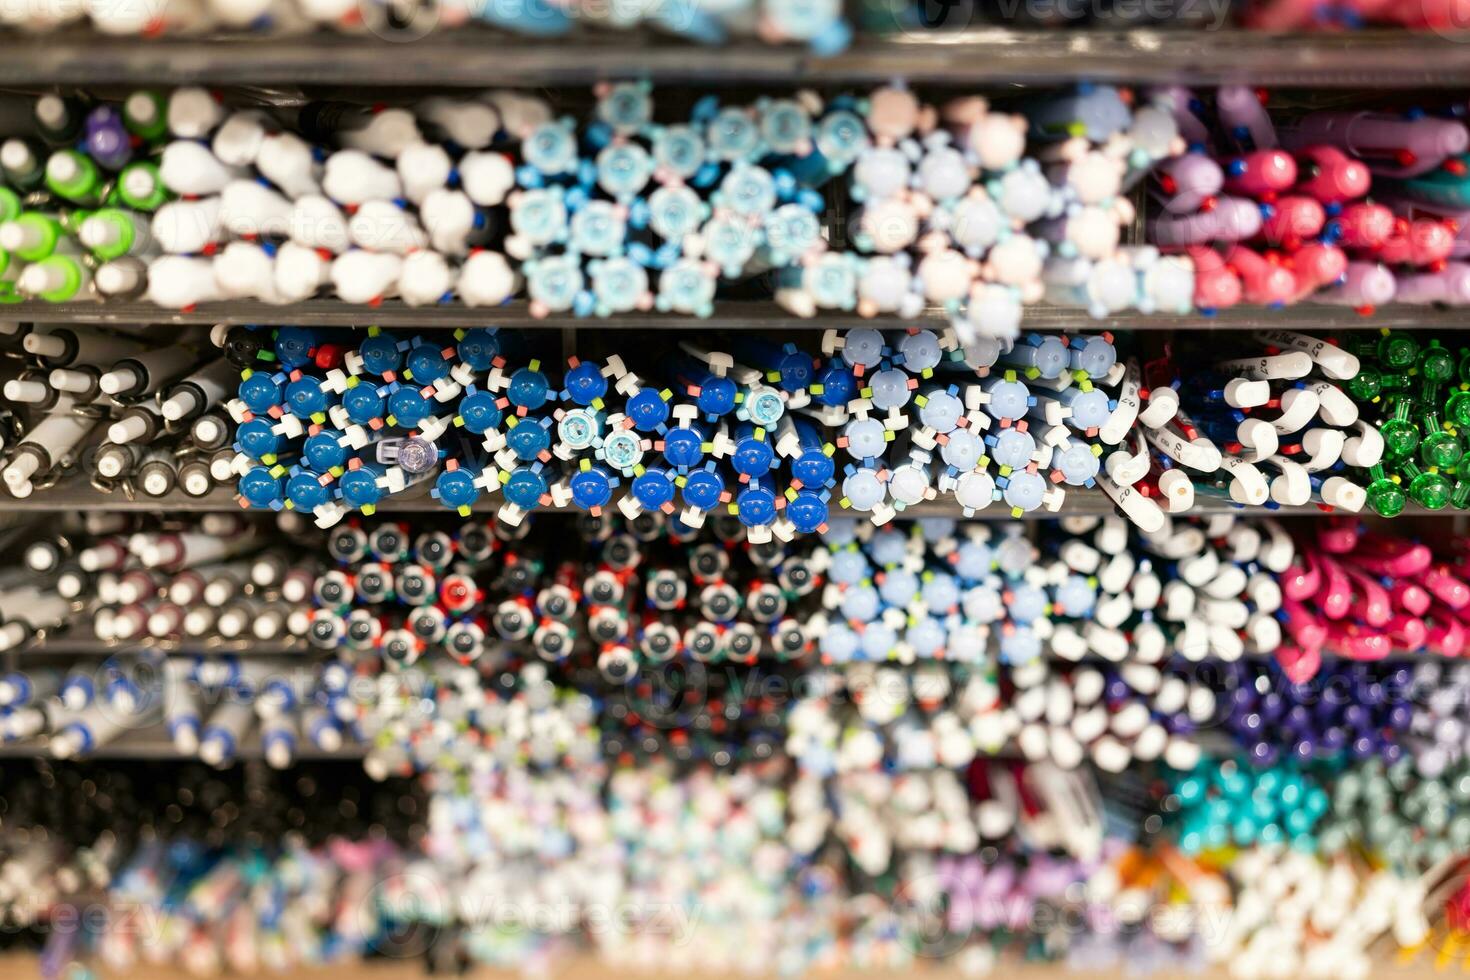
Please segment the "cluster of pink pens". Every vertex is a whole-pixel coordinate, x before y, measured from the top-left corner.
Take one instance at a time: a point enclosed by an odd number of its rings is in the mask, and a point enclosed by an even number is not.
[[[1268,31],[1351,29],[1371,25],[1398,26],[1416,29],[1457,30],[1470,29],[1470,5],[1463,0],[1253,0],[1244,16],[1245,26]]]
[[[1303,682],[1316,674],[1324,652],[1356,660],[1380,660],[1392,654],[1430,653],[1450,657],[1462,656],[1470,645],[1470,552],[1456,543],[1451,551],[1439,554],[1424,544],[1405,537],[1367,531],[1353,521],[1329,521],[1317,532],[1315,541],[1299,540],[1296,562],[1280,578],[1284,642],[1275,655],[1293,681]]]
[[[1470,148],[1470,133],[1461,122],[1411,113],[1402,115],[1353,111],[1315,111],[1288,125],[1275,126],[1263,103],[1263,92],[1235,85],[1218,90],[1212,119],[1204,102],[1182,87],[1171,90],[1175,116],[1190,150],[1158,166],[1153,190],[1159,209],[1148,225],[1148,240],[1165,251],[1186,253],[1195,263],[1195,305],[1206,312],[1245,303],[1280,306],[1306,300],[1352,307],[1367,312],[1389,301],[1470,304],[1470,264],[1454,262],[1459,226],[1455,221],[1426,213],[1409,199],[1369,198],[1375,177],[1402,181],[1459,161],[1450,159]]]

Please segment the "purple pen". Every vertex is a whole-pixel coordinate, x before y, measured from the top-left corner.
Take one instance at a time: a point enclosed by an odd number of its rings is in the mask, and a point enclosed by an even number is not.
[[[1441,304],[1452,306],[1470,305],[1470,262],[1449,262],[1439,272],[1424,272],[1400,274],[1397,281],[1396,301],[1416,305]]]
[[[1160,195],[1164,208],[1172,214],[1191,215],[1199,211],[1205,200],[1220,193],[1224,179],[1223,171],[1215,160],[1202,153],[1188,153],[1165,161],[1158,167]]]
[[[1244,86],[1223,86],[1218,90],[1216,100],[1219,119],[1229,130],[1229,135],[1242,151],[1270,149],[1278,146],[1277,133],[1255,89]]]
[[[1461,122],[1418,115],[1403,116],[1362,111],[1330,111],[1310,114],[1291,127],[1283,127],[1279,135],[1286,149],[1299,150],[1322,144],[1337,146],[1362,159],[1376,175],[1401,178],[1418,176],[1437,168],[1447,157],[1465,152],[1470,146],[1470,133]]]
[[[120,171],[132,158],[131,138],[125,127],[120,114],[110,106],[102,106],[95,109],[86,117],[84,141],[86,152],[103,168],[110,171]]]
[[[1261,210],[1256,203],[1242,198],[1220,197],[1213,209],[1189,215],[1155,217],[1149,221],[1148,240],[1152,243],[1164,247],[1195,245],[1224,241],[1239,241],[1251,238],[1259,232],[1261,225]]]
[[[1377,307],[1392,301],[1396,293],[1397,282],[1392,272],[1380,263],[1355,261],[1348,264],[1343,280],[1339,284],[1324,289],[1310,296],[1312,302],[1361,308]]]
[[[1181,136],[1191,145],[1208,145],[1211,141],[1208,128],[1199,117],[1196,110],[1199,102],[1195,95],[1187,88],[1178,85],[1153,88],[1148,91],[1149,101],[1169,107],[1177,125]]]

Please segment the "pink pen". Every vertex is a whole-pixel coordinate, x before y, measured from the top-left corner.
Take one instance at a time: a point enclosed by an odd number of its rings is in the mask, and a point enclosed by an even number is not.
[[[1349,157],[1338,147],[1326,145],[1304,147],[1296,151],[1299,176],[1297,191],[1315,198],[1325,204],[1344,203],[1361,197],[1368,193],[1371,185],[1371,174],[1365,164]]]
[[[1426,635],[1426,646],[1433,651],[1448,657],[1459,657],[1464,653],[1467,640],[1470,636],[1461,622],[1450,612],[1440,607],[1436,607],[1435,614],[1430,621]]]
[[[1428,630],[1422,618],[1410,616],[1401,613],[1394,616],[1387,625],[1387,633],[1397,649],[1412,652],[1416,652],[1424,647],[1427,637]]]
[[[1394,645],[1390,636],[1382,632],[1366,630],[1354,622],[1337,622],[1329,626],[1326,647],[1342,656],[1356,660],[1379,660],[1388,656],[1393,650]]]
[[[1280,585],[1284,598],[1302,602],[1317,592],[1321,582],[1321,571],[1315,564],[1294,564],[1281,576]],[[1304,557],[1299,554],[1298,559]]]
[[[1442,304],[1452,306],[1470,306],[1470,262],[1448,262],[1438,271],[1402,274],[1398,276],[1396,302],[1417,305]]]
[[[1344,275],[1348,262],[1346,254],[1335,246],[1313,242],[1302,246],[1289,256],[1289,265],[1296,277],[1298,290],[1295,300],[1302,300],[1323,288],[1337,283]]]
[[[1345,248],[1373,250],[1382,247],[1394,233],[1395,217],[1389,209],[1377,204],[1361,202],[1347,205],[1333,221],[1332,226],[1338,233],[1338,244]]]
[[[1288,153],[1279,149],[1264,149],[1229,158],[1223,164],[1225,175],[1225,189],[1231,193],[1260,198],[1278,194],[1291,188],[1297,182],[1298,170],[1294,158]]]
[[[1240,302],[1243,290],[1239,277],[1227,266],[1223,257],[1213,248],[1196,244],[1183,250],[1194,264],[1195,278],[1194,303],[1199,310],[1218,310],[1232,307]]]
[[[1428,569],[1433,561],[1433,552],[1426,545],[1403,538],[1385,534],[1369,532],[1363,535],[1356,555],[1359,565],[1371,573],[1386,576],[1413,576]]]
[[[1456,237],[1455,230],[1449,223],[1433,219],[1423,218],[1413,220],[1396,218],[1394,234],[1380,247],[1378,256],[1382,261],[1392,264],[1410,265],[1418,267],[1432,266],[1450,259]]]
[[[1263,221],[1259,238],[1272,246],[1294,251],[1305,242],[1315,238],[1322,232],[1326,219],[1326,213],[1322,204],[1308,196],[1289,195],[1279,198],[1267,207],[1268,213]]]
[[[1418,578],[1419,582],[1441,602],[1456,611],[1464,610],[1470,603],[1470,585],[1453,573],[1450,566],[1443,564],[1437,564],[1425,570]]]
[[[1281,607],[1284,628],[1296,644],[1306,650],[1316,651],[1321,649],[1327,639],[1327,630],[1325,622],[1299,602],[1291,599],[1283,599]]]
[[[1248,302],[1263,305],[1284,304],[1295,297],[1297,290],[1297,282],[1294,274],[1280,262],[1264,257],[1244,246],[1235,245],[1226,252],[1225,259],[1240,278],[1243,298]]]
[[[1350,582],[1340,566],[1323,554],[1314,552],[1307,555],[1308,563],[1317,565],[1321,578],[1321,583],[1313,599],[1323,616],[1330,620],[1341,620],[1353,611],[1353,594]]]
[[[1375,307],[1388,303],[1394,298],[1397,284],[1392,272],[1379,263],[1349,261],[1341,283],[1319,291],[1311,297],[1312,301],[1325,304],[1349,306],[1370,314]]]
[[[1321,653],[1319,649],[1305,650],[1293,647],[1281,647],[1275,652],[1276,660],[1291,683],[1301,684],[1306,683],[1316,676],[1321,666]]]
[[[1331,10],[1331,4],[1322,0],[1256,0],[1245,15],[1245,25],[1258,30],[1269,31],[1285,31],[1311,27],[1320,22],[1325,12]]]
[[[1226,85],[1218,90],[1216,100],[1219,119],[1229,130],[1236,142],[1246,148],[1261,150],[1273,149],[1278,145],[1275,129],[1263,104],[1264,93],[1250,87]]]
[[[1260,230],[1262,217],[1259,205],[1250,200],[1234,197],[1214,198],[1214,207],[1189,215],[1160,215],[1150,220],[1148,238],[1151,243],[1164,247],[1240,241],[1254,237]]]
[[[1356,548],[1361,532],[1359,523],[1353,519],[1327,518],[1317,532],[1316,543],[1320,549],[1332,554],[1348,554]]]
[[[1395,604],[1409,614],[1422,616],[1429,610],[1432,600],[1430,593],[1419,584],[1411,579],[1401,578],[1395,580],[1388,590]]]
[[[1162,162],[1158,168],[1159,195],[1165,209],[1172,214],[1191,214],[1201,209],[1206,201],[1219,194],[1223,186],[1224,174],[1220,167],[1212,158],[1200,153],[1186,153]]]
[[[1280,130],[1281,143],[1290,150],[1324,143],[1335,145],[1364,160],[1376,175],[1404,178],[1418,176],[1434,169],[1450,156],[1463,153],[1470,147],[1470,132],[1459,122],[1418,115],[1405,116],[1365,111],[1328,111],[1309,114],[1293,126]]]
[[[1348,564],[1337,565],[1334,561],[1335,566],[1352,581],[1358,593],[1352,601],[1353,610],[1359,618],[1370,625],[1380,627],[1388,623],[1394,612],[1389,593],[1376,579]],[[1325,562],[1332,561],[1325,556],[1321,559]]]

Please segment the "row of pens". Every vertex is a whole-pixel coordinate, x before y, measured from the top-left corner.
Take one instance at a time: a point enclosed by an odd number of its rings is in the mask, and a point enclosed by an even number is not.
[[[970,975],[989,974],[1021,959],[1059,962],[1082,970],[1119,962],[1143,972],[1224,968],[1241,980],[1295,976],[1365,978],[1391,953],[1444,966],[1460,960],[1467,896],[1462,868],[1470,817],[1463,770],[1449,782],[1421,776],[1406,759],[1327,768],[1220,761],[1173,773],[1096,776],[1035,762],[997,761],[926,772],[872,770],[829,778],[801,770],[779,754],[723,767],[591,754],[544,768],[510,754],[461,772],[442,765],[386,794],[336,763],[306,764],[286,774],[128,763],[37,763],[36,773],[6,784],[7,832],[0,839],[0,894],[10,947],[39,943],[46,976],[176,965],[197,976],[259,972],[366,957],[423,960],[435,971],[474,964],[541,969],[590,949],[621,970],[691,965],[793,976],[824,969],[960,968]],[[544,712],[556,710],[531,679],[521,689]]]
[[[587,522],[574,543],[553,522],[508,533],[487,522],[344,524],[325,535],[297,528],[287,549],[263,526],[213,514],[198,528],[133,524],[119,515],[88,515],[86,527],[31,542],[0,581],[0,633],[6,649],[76,655],[99,640],[119,651],[112,659],[67,671],[28,669],[8,679],[1,693],[4,735],[68,757],[144,736],[221,765],[247,750],[285,766],[305,747],[328,754],[354,743],[385,776],[493,743],[499,714],[486,716],[474,741],[440,720],[479,711],[483,677],[532,668],[571,684],[578,719],[600,714],[630,731],[628,750],[742,759],[785,743],[814,772],[858,771],[891,756],[907,769],[966,764],[978,755],[1015,751],[1071,769],[1086,761],[1114,772],[1141,758],[1188,770],[1201,755],[1200,729],[1228,735],[1257,762],[1410,755],[1428,773],[1459,763],[1466,739],[1457,668],[1470,598],[1463,553],[1332,521],[1295,540],[1273,522],[1223,518],[1174,524],[1167,536],[1139,536],[1118,519],[1078,519],[1035,526],[1035,537],[936,519],[882,530],[844,523],[820,546],[753,545],[714,533],[681,531],[655,520]],[[758,722],[747,738],[709,720],[728,712]],[[1452,692],[1411,708],[1420,687],[1445,682]],[[559,754],[565,746],[549,729],[543,749]]]
[[[1230,359],[1181,339],[1151,346],[1146,337],[1032,334],[962,347],[954,330],[826,331],[810,347],[737,335],[719,345],[689,341],[646,344],[636,353],[569,357],[559,371],[536,333],[488,328],[416,333],[363,329],[217,327],[209,344],[172,341],[154,331],[0,324],[0,391],[0,482],[16,498],[88,481],[101,492],[209,498],[231,485],[242,507],[307,513],[322,528],[391,503],[431,500],[462,515],[490,508],[512,526],[537,508],[570,508],[589,513],[662,514],[698,529],[709,517],[733,517],[755,543],[820,532],[841,514],[884,524],[908,508],[939,502],[963,512],[1056,513],[1071,493],[1094,490],[1145,533],[1160,533],[1171,517],[1211,507],[1303,507],[1396,516],[1411,504],[1431,511],[1470,504],[1470,484],[1458,472],[1470,410],[1470,356],[1410,332],[1351,334],[1332,339],[1279,330],[1254,332]]]
[[[727,105],[709,93],[675,115],[660,111],[647,83],[602,84],[582,120],[534,94],[505,90],[390,107],[316,102],[286,108],[194,89],[133,92],[120,103],[52,93],[35,101],[32,132],[0,143],[0,283],[7,298],[62,302],[143,297],[172,309],[242,298],[287,306],[323,294],[351,303],[498,305],[522,297],[534,316],[604,316],[641,311],[709,316],[727,294],[762,295],[798,317],[836,311],[909,317],[937,307],[962,331],[1014,337],[1031,303],[1084,309],[1099,318],[1128,313],[1210,312],[1243,303],[1274,307],[1310,300],[1368,311],[1384,303],[1470,304],[1469,136],[1461,107],[1273,113],[1254,88],[1224,87],[1209,98],[1178,86],[1136,91],[1100,84],[998,104],[977,94],[932,105],[902,85],[826,98],[806,90]]]
[[[876,529],[848,520],[833,525],[823,543],[749,545],[731,524],[698,531],[647,514],[636,520],[587,519],[570,539],[559,521],[513,528],[485,521],[349,522],[323,534],[286,519],[280,531],[236,515],[208,515],[194,525],[167,525],[117,514],[89,514],[64,531],[16,548],[14,569],[0,576],[0,650],[64,649],[74,641],[197,652],[311,648],[408,668],[429,654],[468,664],[524,656],[555,664],[589,658],[615,683],[667,664],[908,664],[931,661],[1022,666],[1045,660],[1149,665],[1236,661],[1269,655],[1293,680],[1310,681],[1327,658],[1372,662],[1396,656],[1459,658],[1467,651],[1470,561],[1458,541],[1430,544],[1333,519],[1290,534],[1274,521],[1226,516],[1172,522],[1163,533],[1141,534],[1117,518],[1078,518],[995,531],[988,525],[929,519]]]

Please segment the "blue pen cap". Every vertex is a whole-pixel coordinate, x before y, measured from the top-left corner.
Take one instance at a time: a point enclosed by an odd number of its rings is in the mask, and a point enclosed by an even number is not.
[[[906,629],[904,639],[918,658],[931,659],[942,656],[947,644],[947,632],[940,621],[931,617],[922,617]]]
[[[365,371],[370,374],[381,375],[399,370],[403,362],[403,353],[399,348],[398,342],[393,336],[381,333],[362,340],[358,348],[358,353],[362,360]]]
[[[1107,395],[1102,389],[1095,387],[1088,391],[1072,388],[1066,389],[1058,395],[1059,400],[1071,409],[1071,414],[1067,421],[1070,426],[1079,430],[1097,429],[1106,423],[1112,413],[1112,406]]]
[[[943,356],[943,350],[936,335],[931,330],[916,330],[902,335],[894,345],[895,353],[901,358],[904,369],[911,374],[921,374],[938,366]]]
[[[1034,630],[1027,626],[1017,626],[1014,630],[1000,631],[999,656],[1002,662],[1008,664],[1025,664],[1036,660],[1041,654],[1041,642]]]
[[[517,370],[511,377],[507,391],[507,395],[512,405],[533,411],[543,406],[547,401],[550,394],[550,386],[544,374],[532,367],[525,367]]]
[[[874,470],[866,468],[857,468],[846,476],[842,485],[842,493],[851,508],[862,512],[870,511],[882,503],[886,495],[886,486]]]
[[[1094,453],[1090,445],[1074,440],[1066,449],[1055,452],[1052,459],[1052,467],[1062,474],[1065,483],[1074,486],[1083,486],[1090,485],[1100,471],[1100,457]]]
[[[342,434],[339,430],[324,428],[306,439],[302,448],[302,457],[307,467],[319,474],[328,472],[335,468],[345,466],[349,455],[348,449],[340,444]]]
[[[1046,480],[1037,473],[1020,470],[1011,474],[1003,490],[1002,497],[1008,506],[1026,513],[1041,507],[1046,489]]]
[[[537,506],[549,489],[546,479],[533,467],[519,467],[512,471],[502,487],[502,493],[507,501],[524,510],[528,510]]]
[[[683,498],[686,504],[699,510],[709,511],[718,506],[724,490],[724,481],[719,474],[707,469],[699,469],[687,474],[683,491]]]
[[[880,620],[869,624],[860,635],[860,648],[865,659],[874,662],[886,661],[898,642],[899,637],[896,631],[885,622]]]
[[[873,572],[865,554],[855,549],[845,549],[833,553],[828,575],[830,581],[838,585],[852,585],[868,577]]]
[[[963,540],[955,551],[952,563],[955,573],[962,582],[972,582],[981,580],[993,572],[995,557],[988,543],[974,540]]]
[[[383,492],[377,483],[378,478],[383,475],[384,470],[376,464],[366,464],[346,471],[338,481],[338,487],[345,505],[355,508],[375,506],[382,498]]]
[[[285,491],[286,497],[295,509],[308,512],[329,502],[333,496],[331,490],[321,484],[318,474],[306,469],[299,469],[287,479]]]
[[[631,492],[639,504],[650,510],[658,510],[673,501],[676,487],[670,474],[662,469],[650,469],[633,479],[631,486]]]
[[[1071,574],[1056,587],[1053,596],[1054,615],[1083,619],[1090,618],[1096,603],[1097,589],[1086,577],[1076,574]]]
[[[766,526],[773,522],[776,516],[776,499],[773,491],[764,486],[752,485],[741,491],[736,498],[737,517],[744,526],[751,527]]]
[[[359,379],[358,383],[344,391],[341,398],[341,403],[348,419],[354,424],[365,425],[382,416],[384,392],[379,386],[369,381]]]
[[[254,466],[239,478],[237,490],[245,501],[253,508],[266,508],[279,507],[283,497],[283,479],[272,474],[270,468],[263,466]]]
[[[242,379],[237,389],[237,395],[245,404],[248,410],[255,414],[266,414],[271,409],[283,404],[285,393],[284,380],[279,376],[257,370],[248,377]]]
[[[960,599],[960,590],[953,576],[942,572],[935,572],[927,577],[922,584],[920,592],[921,598],[932,615],[942,615],[950,609],[958,606]]]
[[[941,434],[948,434],[956,428],[960,419],[964,414],[964,406],[959,397],[946,390],[941,389],[929,392],[924,398],[924,402],[919,408],[919,419],[921,424]]]
[[[1096,380],[1106,377],[1116,363],[1117,353],[1115,346],[1106,338],[1098,336],[1092,336],[1081,339],[1074,337],[1070,346],[1072,367],[1084,371],[1091,379]]]
[[[868,389],[871,393],[870,397],[875,408],[885,412],[891,409],[901,408],[907,404],[911,396],[910,377],[905,371],[895,368],[888,368],[874,373],[869,380]]]
[[[795,349],[784,350],[777,360],[774,369],[779,376],[778,384],[783,390],[794,393],[805,390],[814,381],[816,374],[813,359],[808,353]]]
[[[907,568],[898,567],[886,570],[883,574],[879,589],[880,596],[887,605],[902,608],[906,608],[920,592],[920,582],[918,576]]]
[[[442,505],[451,510],[472,506],[480,498],[480,488],[474,483],[479,471],[463,466],[452,469],[445,469],[437,476],[432,493]]]
[[[427,343],[417,343],[411,347],[406,358],[406,366],[415,384],[422,386],[436,381],[448,375],[451,365],[441,348]]]
[[[282,326],[277,329],[273,345],[275,354],[281,366],[288,371],[301,366],[308,362],[317,343],[315,331],[309,328],[296,326]]]
[[[800,490],[787,502],[786,515],[798,532],[804,534],[817,533],[827,521],[829,511],[827,503],[820,494],[811,490]]]
[[[886,350],[882,333],[878,330],[871,328],[856,328],[846,332],[843,338],[844,344],[841,354],[842,358],[849,366],[869,369],[877,366]]]
[[[643,440],[635,433],[625,428],[619,427],[605,435],[597,449],[597,456],[617,471],[626,475],[632,475],[632,471],[641,464],[644,453]]]
[[[535,421],[524,421],[509,429],[506,435],[506,443],[518,459],[527,462],[533,461],[549,450],[551,443],[551,435],[547,428]]]
[[[816,385],[821,389],[812,391],[813,399],[818,403],[825,406],[844,406],[856,396],[857,382],[851,371],[839,361],[834,360],[823,364],[816,373]]]
[[[881,598],[876,588],[866,582],[860,582],[851,586],[842,593],[839,610],[843,618],[849,622],[869,624],[877,619],[882,607]]]
[[[589,466],[574,473],[568,481],[574,505],[585,510],[606,507],[610,501],[613,487],[612,479],[602,468],[595,466]]]
[[[497,403],[498,399],[493,393],[483,390],[477,390],[464,396],[459,403],[459,415],[468,431],[475,434],[483,434],[498,427],[502,423],[503,414]]]
[[[289,412],[299,418],[309,419],[316,415],[325,413],[330,406],[330,400],[327,392],[323,389],[319,380],[308,376],[304,376],[290,383],[286,388],[284,406]]]
[[[775,451],[767,438],[757,438],[751,431],[737,440],[731,458],[731,464],[737,473],[753,477],[759,477],[769,473],[776,463]]]
[[[420,393],[419,388],[401,385],[388,396],[388,411],[399,428],[413,429],[425,418],[432,414],[431,405]]]
[[[601,437],[603,429],[601,413],[588,409],[574,408],[562,412],[556,427],[558,437],[563,447],[577,453],[585,451],[593,447]]]
[[[587,361],[581,361],[566,372],[565,378],[566,392],[571,401],[580,406],[587,406],[606,395],[608,388],[607,380],[596,363]]]
[[[1031,395],[1028,387],[1023,382],[1003,379],[995,381],[988,386],[989,401],[985,405],[987,412],[995,419],[1021,419],[1026,415],[1030,405]]]
[[[279,451],[281,439],[273,430],[271,421],[267,418],[255,417],[241,424],[236,431],[236,439],[239,451],[255,459],[274,454]]]
[[[1036,449],[1035,439],[1028,433],[1012,427],[1000,430],[986,439],[991,445],[991,457],[997,465],[1019,470],[1025,468],[1031,461]]]
[[[456,348],[457,355],[461,361],[467,364],[477,373],[489,371],[500,352],[500,344],[496,329],[489,328],[473,328],[460,332]]]
[[[666,424],[670,416],[670,412],[668,404],[658,391],[650,388],[641,388],[626,402],[627,417],[633,421],[635,429],[640,432],[655,432],[659,426]]]
[[[874,564],[884,568],[893,568],[904,562],[908,556],[909,537],[907,533],[888,526],[875,532],[868,545],[868,552]]]
[[[733,411],[736,403],[737,386],[731,378],[710,375],[700,385],[700,391],[696,402],[701,412],[710,417],[720,417]]]
[[[683,427],[671,429],[665,434],[663,455],[670,465],[680,469],[688,469],[698,466],[703,457],[703,433],[696,429]]]
[[[803,487],[814,488],[822,488],[829,487],[835,479],[835,463],[832,457],[822,450],[807,450],[793,459],[790,465],[791,475],[801,483]]]
[[[948,439],[941,448],[940,454],[943,462],[958,473],[967,473],[974,470],[985,450],[983,439],[969,428],[957,428],[948,433]]]
[[[818,641],[818,649],[824,661],[835,663],[849,663],[859,650],[860,641],[857,633],[845,624],[835,623],[823,632]]]

